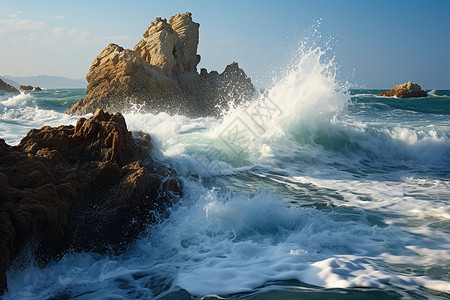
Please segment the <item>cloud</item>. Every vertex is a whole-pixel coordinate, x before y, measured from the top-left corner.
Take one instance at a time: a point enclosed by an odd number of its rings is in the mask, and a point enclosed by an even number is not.
[[[64,32],[65,28],[63,27],[57,27],[52,30],[52,35],[55,36],[61,36]]]
[[[24,13],[24,11],[18,11],[14,13],[9,15],[10,18],[17,18],[19,15]]]
[[[130,37],[117,37],[101,36],[90,33],[83,29],[77,28],[65,27],[64,16],[51,16],[50,19],[36,19],[24,11],[17,11],[8,15],[0,16],[0,45],[5,45],[8,47],[21,47],[38,43],[42,45],[71,44],[101,43],[105,41],[109,42],[113,40],[122,39],[128,40]]]
[[[77,28],[67,29],[64,27],[54,27],[50,34],[45,35],[40,41],[45,44],[51,43],[50,44],[62,42],[78,42],[86,40],[90,38],[96,38],[90,35],[87,31],[81,30]]]
[[[33,30],[39,30],[44,27],[45,23],[40,21],[35,21],[27,19],[19,19],[16,18],[7,20],[4,19],[0,20],[0,25],[4,25],[7,29],[16,31]]]
[[[37,34],[33,32],[34,33],[29,34],[28,37],[28,42],[30,43],[34,43],[36,39],[37,35]]]

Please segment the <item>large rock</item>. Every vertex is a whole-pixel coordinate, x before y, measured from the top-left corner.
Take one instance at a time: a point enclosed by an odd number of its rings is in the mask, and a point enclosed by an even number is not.
[[[124,49],[116,44],[110,44],[97,56],[89,71],[86,78],[88,82],[87,91],[87,96],[83,99],[75,103],[67,112],[73,114],[84,114],[95,111],[98,107],[110,112],[123,112],[134,104],[143,104],[162,111],[165,107],[158,108],[158,105],[176,105],[176,103],[171,103],[170,100],[179,99],[183,98],[182,92],[176,80],[161,73],[157,67],[149,65],[143,58],[134,51],[128,49]]]
[[[1,79],[0,80],[0,91],[10,92],[19,93],[19,90],[18,90],[13,86],[5,82]]]
[[[423,97],[427,97],[427,92],[424,90],[422,90],[421,86],[416,83],[407,82],[407,83],[402,84],[396,86],[389,91],[382,92],[377,96],[386,96],[391,97],[395,96],[398,98],[402,98]]]
[[[148,225],[156,220],[156,214],[166,215],[166,208],[182,194],[182,186],[174,171],[150,158],[151,141],[147,134],[137,134],[133,137],[127,129],[124,118],[120,114],[112,115],[97,110],[91,119],[80,118],[75,126],[45,127],[38,130],[31,130],[18,146],[10,147],[0,138],[0,295],[6,287],[6,278],[5,271],[24,246],[31,241],[38,241],[37,256],[42,261],[56,258],[69,251],[119,251],[125,248],[129,242],[137,237]]]
[[[199,37],[199,24],[193,22],[191,13],[173,15],[169,20],[158,18],[144,31],[143,38],[136,45],[133,50],[124,49],[118,45],[110,44],[97,56],[86,77],[88,84],[86,97],[73,105],[66,112],[70,114],[83,114],[95,111],[99,106],[109,112],[123,112],[132,107],[139,105],[140,109],[153,113],[164,112],[182,114],[193,117],[218,115],[232,103],[238,104],[251,98],[254,91],[254,86],[243,70],[234,62],[226,68],[222,75],[214,71],[208,73],[205,69],[199,74],[196,69],[201,57],[197,53]]]
[[[200,57],[197,53],[197,47],[199,39],[199,24],[192,21],[192,17],[190,13],[178,14],[171,17],[168,24],[166,19],[158,18],[152,22],[143,35],[143,39],[137,43],[134,49],[141,57],[151,65],[159,68],[164,74],[169,76],[174,75],[179,75],[186,72],[196,72],[197,65],[200,61]]]

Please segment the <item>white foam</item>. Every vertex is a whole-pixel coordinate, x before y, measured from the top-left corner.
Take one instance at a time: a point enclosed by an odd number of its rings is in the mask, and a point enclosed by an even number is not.
[[[1,101],[0,102],[0,109],[4,106],[8,107],[15,106],[23,105],[30,101],[34,99],[29,93],[26,93],[22,91],[20,94],[14,95],[13,95],[5,100]]]
[[[154,228],[151,236],[138,242],[134,249],[118,257],[111,257],[86,254],[71,254],[43,269],[30,267],[23,271],[9,272],[10,291],[4,299],[18,297],[29,299],[35,297],[50,297],[61,291],[70,291],[73,296],[89,292],[89,296],[106,297],[112,293],[124,296],[139,290],[142,296],[151,297],[158,295],[158,285],[162,284],[172,286],[168,290],[184,289],[194,296],[203,296],[209,294],[225,295],[251,291],[269,281],[296,279],[309,284],[331,288],[368,287],[391,289],[395,287],[410,289],[425,287],[448,292],[449,283],[427,277],[401,274],[385,267],[386,261],[399,262],[419,249],[402,246],[418,242],[414,236],[403,233],[394,227],[381,228],[350,220],[333,220],[333,213],[325,213],[312,208],[301,209],[290,205],[288,201],[264,189],[252,197],[234,193],[222,193],[216,189],[207,190],[191,182],[187,191],[187,198],[193,201],[174,210],[167,221]],[[427,256],[428,263],[435,263],[437,259]],[[155,280],[160,283],[155,286],[150,283]],[[141,288],[146,281],[148,288]]]

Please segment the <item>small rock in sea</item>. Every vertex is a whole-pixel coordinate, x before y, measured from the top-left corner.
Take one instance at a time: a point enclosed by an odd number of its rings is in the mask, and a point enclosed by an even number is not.
[[[20,85],[20,90],[27,91],[41,91],[43,90],[39,87],[34,87],[30,85]]]
[[[377,96],[386,96],[391,97],[395,96],[398,98],[402,98],[423,97],[427,97],[427,92],[424,90],[422,90],[421,86],[416,83],[407,82],[407,83],[402,84],[396,86],[389,91],[382,92]]]

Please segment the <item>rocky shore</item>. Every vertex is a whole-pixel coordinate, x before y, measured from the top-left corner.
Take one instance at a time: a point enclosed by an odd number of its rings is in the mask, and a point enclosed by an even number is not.
[[[6,290],[6,271],[13,261],[26,245],[32,243],[37,246],[33,249],[38,260],[42,262],[57,258],[70,251],[118,252],[127,247],[128,243],[140,235],[148,225],[155,221],[155,212],[163,215],[167,213],[167,208],[182,195],[182,184],[177,177],[175,171],[152,159],[150,152],[152,148],[150,135],[140,133],[133,134],[128,130],[123,116],[119,114],[111,115],[98,108],[90,119],[80,118],[75,126],[46,127],[31,130],[18,146],[9,146],[0,138],[0,294]]]
[[[251,80],[239,66],[234,62],[227,66],[222,73],[203,69],[198,73],[197,66],[201,59],[197,52],[199,37],[199,24],[193,21],[191,13],[173,15],[169,20],[158,18],[144,32],[143,37],[135,46],[133,50],[123,48],[115,44],[108,45],[95,59],[86,77],[88,82],[87,91],[87,96],[74,104],[65,113],[79,115],[95,111],[98,106],[108,112],[123,112],[138,104],[143,111],[155,113],[162,112],[187,115],[191,117],[210,116],[218,115],[232,103],[238,104],[251,98],[255,90]]]
[[[391,90],[380,93],[378,96],[386,96],[391,97],[395,96],[398,98],[402,98],[423,97],[427,97],[427,92],[424,90],[422,90],[421,86],[416,83],[415,83],[408,82],[403,84],[395,86]]]
[[[0,92],[2,91],[6,92],[10,92],[19,93],[19,90],[18,90],[13,86],[7,83],[1,79],[0,80]]]

